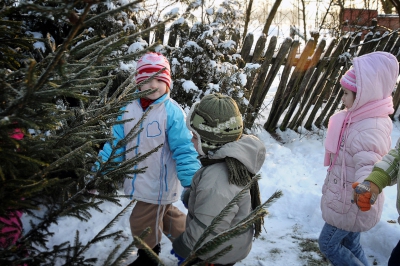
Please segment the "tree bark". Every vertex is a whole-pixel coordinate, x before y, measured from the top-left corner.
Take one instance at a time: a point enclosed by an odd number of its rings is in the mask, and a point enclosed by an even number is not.
[[[392,8],[394,7],[393,3],[389,0],[380,0],[380,1],[382,5],[383,10],[385,14],[392,14]]]
[[[400,14],[400,0],[390,0],[391,4],[392,3],[396,10],[397,14]],[[400,21],[400,15],[399,17],[399,23]]]
[[[268,36],[269,29],[272,23],[273,19],[275,16],[280,5],[282,1],[283,0],[276,0],[273,5],[271,10],[266,20],[266,22],[263,29],[263,33],[267,36]]]
[[[306,17],[306,13],[305,11],[306,5],[305,0],[301,0],[302,10],[301,8],[302,13],[303,25],[304,36],[304,40],[306,43],[308,39],[307,36],[307,27],[306,22],[307,24],[306,19],[307,21]]]
[[[251,12],[253,1],[254,0],[249,0],[249,2],[248,6],[246,10],[245,21],[243,37],[243,43],[245,38],[246,38],[248,26],[250,20]]]

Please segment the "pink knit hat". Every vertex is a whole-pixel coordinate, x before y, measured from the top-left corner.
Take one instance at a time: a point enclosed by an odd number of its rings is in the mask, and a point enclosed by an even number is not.
[[[170,66],[167,58],[161,54],[153,52],[149,52],[142,56],[137,63],[136,70],[137,68],[137,73],[135,78],[137,84],[149,78],[157,72],[164,68],[166,68],[162,72],[158,74],[156,78],[166,83],[169,88],[171,87],[171,83]]]
[[[340,80],[340,84],[345,88],[354,92],[357,92],[356,81],[355,71],[354,68],[350,68],[342,77]]]

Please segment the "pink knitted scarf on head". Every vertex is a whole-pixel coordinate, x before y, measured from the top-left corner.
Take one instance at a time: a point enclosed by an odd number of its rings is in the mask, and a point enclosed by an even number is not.
[[[353,111],[343,110],[331,116],[329,120],[327,132],[325,142],[325,151],[324,166],[328,166],[331,165],[330,158],[330,154],[335,154],[335,157],[332,163],[332,166],[337,157],[340,144],[340,140],[341,140],[346,128],[348,127],[348,124],[360,121],[367,118],[378,117],[386,117],[394,112],[393,105],[392,97],[390,96],[384,99],[370,102],[357,109]]]

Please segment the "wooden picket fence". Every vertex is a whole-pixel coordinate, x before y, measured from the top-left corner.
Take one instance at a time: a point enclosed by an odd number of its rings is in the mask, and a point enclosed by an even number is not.
[[[246,63],[257,63],[261,65],[257,73],[248,79],[246,86],[249,103],[249,107],[245,114],[245,124],[247,128],[251,128],[262,106],[268,92],[281,67],[283,68],[278,87],[273,100],[271,109],[264,127],[268,132],[275,132],[278,126],[282,131],[288,128],[296,130],[301,126],[308,130],[312,130],[313,125],[319,128],[326,127],[330,116],[336,112],[338,108],[342,108],[341,102],[342,92],[339,81],[341,77],[350,67],[349,55],[353,57],[376,51],[384,51],[392,53],[399,61],[400,53],[400,38],[397,31],[381,35],[379,31],[374,33],[372,28],[370,34],[366,34],[362,43],[360,33],[353,36],[344,36],[337,41],[333,40],[327,45],[323,38],[318,44],[311,38],[299,54],[299,41],[288,37],[278,47],[277,36],[270,36],[268,44],[266,35],[259,37],[252,52],[254,36],[250,34],[246,36],[241,49],[241,56]],[[176,46],[179,36],[184,36],[181,31],[189,32],[187,25],[185,29],[177,28],[170,32],[168,46]],[[392,95],[396,112],[400,103],[400,82]],[[160,41],[163,37],[164,29],[159,29],[155,34],[155,39]],[[185,44],[185,38],[180,38],[179,45]],[[231,36],[231,39],[237,41],[238,36]]]
[[[384,51],[392,53],[399,61],[400,38],[396,31],[382,36],[378,33],[367,35],[360,45],[361,35],[343,37],[336,42],[332,41],[326,48],[326,41],[322,40],[317,44],[311,38],[307,43],[301,54],[298,54],[299,42],[290,38],[286,39],[279,48],[277,53],[274,52],[277,44],[276,37],[271,37],[265,54],[262,58],[260,53],[266,40],[258,40],[253,56],[249,55],[249,49],[245,41],[241,56],[246,58],[246,62],[262,63],[258,77],[249,80],[248,87],[253,87],[249,100],[254,112],[246,112],[246,120],[247,128],[254,124],[255,116],[262,106],[264,100],[279,69],[283,64],[283,71],[272,105],[270,112],[264,127],[268,132],[274,132],[278,126],[282,131],[288,128],[296,130],[301,126],[310,131],[313,125],[319,128],[326,127],[330,116],[342,107],[340,102],[343,92],[340,88],[339,78],[350,68],[349,56],[360,56],[375,51]],[[400,103],[400,89],[398,84],[393,96],[394,105],[396,113]]]

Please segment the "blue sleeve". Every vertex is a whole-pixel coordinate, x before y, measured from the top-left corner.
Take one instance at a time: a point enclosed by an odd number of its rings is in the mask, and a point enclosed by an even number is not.
[[[194,147],[193,143],[191,142],[192,136],[189,130],[186,125],[185,120],[185,116],[182,109],[175,105],[171,102],[169,102],[169,106],[167,106],[167,130],[168,142],[170,149],[172,153],[172,156],[176,163],[177,174],[182,186],[186,187],[190,186],[192,178],[195,173],[201,166],[199,161],[197,158],[198,154]]]
[[[118,142],[124,138],[125,137],[123,124],[117,124],[112,127],[113,141],[113,146],[116,146]],[[106,142],[103,147],[103,149],[99,152],[99,156],[101,157],[102,162],[104,162],[108,160],[110,156],[112,151],[112,147],[110,143]],[[116,155],[123,153],[125,150],[125,146],[116,150]],[[121,162],[124,160],[124,156],[119,156],[113,161],[117,162]],[[99,169],[100,164],[97,161],[95,164],[97,169]],[[117,122],[118,121],[122,120],[122,115],[121,115],[117,118]]]

